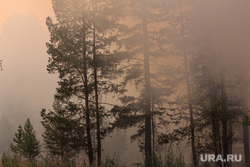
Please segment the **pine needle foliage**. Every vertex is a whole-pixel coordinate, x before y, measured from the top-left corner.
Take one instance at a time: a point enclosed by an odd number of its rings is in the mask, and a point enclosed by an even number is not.
[[[14,144],[10,144],[12,145],[10,147],[12,152],[18,155],[20,159],[23,157],[27,159],[33,164],[35,164],[35,160],[38,156],[40,153],[40,147],[41,149],[40,142],[37,140],[35,132],[29,118],[28,118],[23,127],[20,124],[18,127],[17,133],[15,133],[15,137],[13,139]]]

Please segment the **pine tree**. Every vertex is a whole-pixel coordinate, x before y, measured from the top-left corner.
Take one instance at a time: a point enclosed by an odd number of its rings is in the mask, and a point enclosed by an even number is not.
[[[23,152],[23,148],[22,150],[24,140],[23,137],[24,133],[23,129],[21,125],[19,125],[17,131],[17,133],[15,133],[15,137],[13,138],[13,142],[16,144],[11,144],[10,149],[11,147],[11,151],[20,157],[20,160]]]
[[[193,162],[194,167],[197,167],[197,157],[195,145],[195,134],[194,117],[193,106],[191,96],[190,76],[189,71],[188,60],[187,55],[185,49],[184,43],[185,37],[185,31],[184,22],[183,11],[182,0],[180,3],[180,15],[181,35],[181,41],[183,46],[182,47],[184,55],[185,77],[187,90],[188,101],[189,117],[190,123],[191,141],[192,156]]]
[[[97,165],[101,167],[101,154],[102,150],[101,145],[101,128],[100,130],[101,121],[99,108],[100,106],[99,102],[100,98],[100,92],[111,92],[115,91],[117,93],[122,91],[120,86],[111,82],[107,83],[104,83],[110,80],[108,79],[114,79],[118,77],[120,72],[117,69],[117,65],[119,64],[121,57],[117,52],[112,52],[110,47],[112,43],[116,43],[119,37],[119,33],[116,28],[118,24],[117,20],[118,20],[120,13],[119,9],[118,9],[122,2],[115,0],[117,1],[111,0],[105,2],[98,0],[94,0],[90,3],[92,3],[92,26],[93,32],[92,47],[93,61],[92,65],[93,71],[94,98],[95,102],[96,120],[96,128],[97,150]],[[113,89],[112,87],[116,87],[118,86],[120,87],[119,91],[117,88]],[[116,34],[112,33],[116,31]],[[100,73],[101,75],[97,75]]]
[[[118,35],[113,32],[117,32],[116,23],[116,15],[112,13],[119,11],[118,8],[113,7],[117,4],[117,1],[95,1],[95,2],[75,0],[67,1],[63,1],[53,0],[52,2],[57,21],[56,23],[53,23],[51,18],[47,18],[47,25],[51,34],[51,40],[47,44],[49,56],[49,62],[47,70],[51,73],[59,73],[59,86],[57,89],[57,98],[62,100],[64,99],[68,99],[81,107],[84,114],[81,122],[84,123],[83,130],[85,132],[87,140],[82,139],[87,143],[87,154],[89,158],[89,163],[92,164],[94,160],[93,158],[94,151],[92,134],[95,122],[97,130],[98,152],[98,163],[100,166],[101,158],[101,138],[106,135],[106,127],[102,129],[100,128],[103,118],[109,115],[105,113],[101,113],[101,107],[99,100],[103,97],[98,94],[106,94],[110,92],[117,92],[122,90],[119,85],[110,82],[111,79],[115,80],[119,75],[120,71],[117,70],[121,56],[113,48],[113,44]],[[92,114],[94,110],[96,114]],[[93,119],[96,115],[96,120]]]
[[[163,106],[163,96],[168,96],[172,94],[173,90],[168,89],[168,83],[161,82],[162,76],[157,75],[159,68],[163,66],[157,64],[157,58],[162,58],[165,54],[162,48],[163,46],[161,39],[158,35],[161,28],[157,29],[153,27],[157,25],[165,26],[166,18],[166,1],[156,1],[135,0],[131,1],[126,1],[125,6],[126,11],[124,12],[128,15],[124,18],[131,21],[120,26],[120,31],[123,32],[122,42],[123,42],[126,54],[129,55],[128,60],[125,64],[126,71],[124,80],[124,84],[127,85],[134,84],[137,90],[138,96],[129,96],[125,95],[121,99],[125,107],[115,107],[113,111],[117,114],[116,126],[123,128],[133,126],[139,126],[138,133],[130,137],[133,139],[144,136],[144,138],[140,144],[141,148],[145,155],[145,166],[152,166],[152,155],[154,151],[152,145],[154,142],[154,132],[155,130],[154,121],[159,121],[159,117],[164,115]],[[153,116],[160,116],[157,118],[152,120]],[[164,90],[161,85],[167,85]]]
[[[201,18],[204,10],[197,8],[196,4],[190,5],[188,1],[181,1],[184,5],[183,7],[171,10],[171,13],[176,17],[171,25],[175,25],[177,30],[176,34],[182,34],[182,38],[180,35],[171,34],[174,39],[170,39],[174,45],[174,48],[176,55],[184,56],[184,63],[187,87],[187,98],[188,104],[186,108],[193,109],[193,123],[191,123],[191,113],[190,116],[190,125],[176,130],[172,133],[165,136],[165,142],[170,142],[172,140],[182,141],[186,135],[188,136],[191,142],[193,153],[193,160],[195,164],[195,154],[204,153],[209,151],[226,156],[232,150],[233,138],[232,122],[236,122],[241,107],[238,98],[235,98],[237,90],[232,87],[236,87],[235,80],[230,80],[229,75],[226,71],[232,66],[228,67],[225,65],[230,64],[227,58],[230,54],[226,47],[221,41],[223,41],[223,24],[220,28],[222,21],[218,19],[221,13],[217,11],[219,13],[207,13],[204,15],[213,15],[218,18],[215,19],[218,24],[213,24],[219,27],[201,27],[199,26],[210,25],[205,18]],[[221,32],[218,34],[213,34],[214,30]],[[213,145],[213,147],[208,148],[209,143]],[[191,70],[189,67],[190,62],[192,63]],[[218,162],[219,167],[224,164]],[[206,5],[203,9],[208,9]],[[224,166],[228,165],[225,161]],[[201,20],[203,23],[197,23]],[[180,117],[184,117],[182,114]],[[209,3],[210,1],[204,2]],[[170,31],[165,31],[170,33]]]
[[[34,166],[36,157],[40,154],[40,146],[39,142],[36,137],[35,132],[29,118],[28,118],[25,123],[23,129],[21,125],[18,126],[18,131],[15,135],[15,138],[12,140],[16,143],[15,144],[11,144],[11,150],[15,153],[19,155],[21,159],[22,156],[26,158],[27,158]]]
[[[41,112],[42,120],[42,124],[45,130],[42,136],[43,136],[46,148],[49,152],[52,158],[59,156],[62,163],[68,164],[80,150],[82,146],[82,128],[79,120],[79,108],[75,105],[71,103],[60,102],[59,100],[55,100],[53,107],[54,110],[46,112],[45,108]]]
[[[90,34],[91,33],[89,29],[90,26],[87,14],[89,10],[89,6],[87,2],[81,1],[63,1],[53,0],[52,2],[54,10],[58,23],[53,23],[51,18],[47,18],[47,25],[51,34],[51,38],[50,43],[47,43],[48,51],[49,55],[51,55],[48,67],[49,73],[58,72],[60,80],[59,83],[59,87],[57,91],[60,95],[59,99],[63,99],[68,98],[75,96],[80,99],[84,99],[84,104],[81,104],[84,115],[85,120],[81,121],[85,123],[84,129],[81,131],[85,132],[87,140],[83,139],[86,143],[86,152],[88,156],[90,165],[92,165],[93,161],[93,150],[91,136],[91,124],[89,102],[90,87],[89,86],[90,82],[89,77],[88,66],[90,59],[88,55],[89,47],[88,49],[87,41]]]
[[[40,153],[40,143],[37,139],[35,133],[35,132],[29,118],[28,118],[26,122],[25,123],[23,130],[23,137],[22,150],[24,157],[28,158],[33,164],[35,163],[35,159]]]

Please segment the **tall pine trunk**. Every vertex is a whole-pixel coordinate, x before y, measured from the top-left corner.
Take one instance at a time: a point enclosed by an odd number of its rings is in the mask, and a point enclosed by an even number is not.
[[[225,159],[227,158],[228,150],[228,121],[227,119],[223,119],[222,122],[222,137],[223,153],[223,158]],[[228,167],[228,162],[224,162],[224,167]]]
[[[144,40],[143,50],[144,60],[144,65],[145,75],[144,73],[145,81],[145,101],[144,99],[145,107],[145,161],[146,167],[151,167],[152,165],[152,150],[151,127],[151,101],[150,90],[151,92],[150,85],[150,65],[149,61],[148,44],[148,33],[147,24],[148,26],[147,20],[146,13],[144,5],[143,4],[144,12],[143,10],[144,15],[142,19],[143,34]]]
[[[194,167],[197,167],[197,161],[195,145],[195,129],[193,117],[193,108],[191,100],[191,94],[189,78],[188,67],[187,69],[188,65],[187,61],[187,57],[186,54],[184,58],[185,60],[185,70],[186,80],[188,96],[188,104],[190,119],[190,123],[191,139],[191,143],[192,153],[193,163]]]
[[[243,125],[243,133],[244,147],[245,164],[245,167],[249,167],[250,166],[249,157],[249,138],[248,125]]]
[[[156,122],[155,124],[156,119],[155,121],[154,116],[151,117],[152,127],[152,151],[153,159],[155,156],[155,126]],[[151,113],[152,112],[154,111],[152,107]],[[154,162],[154,158],[153,160]]]
[[[98,167],[102,166],[101,165],[101,144],[100,127],[100,115],[99,110],[98,93],[98,87],[97,70],[97,63],[96,46],[96,36],[95,19],[95,6],[93,1],[93,52],[94,70],[94,81],[95,99],[96,117],[96,130],[97,148],[97,163]]]
[[[228,154],[232,154],[232,150],[233,138],[233,130],[232,123],[232,119],[229,119],[228,126]],[[229,164],[229,167],[232,167],[232,162],[227,163]]]
[[[249,155],[250,157],[249,150],[249,132],[248,125],[243,125],[243,135],[244,151],[245,163],[245,167],[249,167],[250,166],[250,162],[249,157],[250,159]],[[247,101],[247,91],[246,82],[246,78],[247,77],[243,76],[243,84],[241,88],[242,99],[243,107],[243,113],[247,116],[248,116]]]
[[[89,100],[88,80],[87,71],[87,63],[86,50],[87,52],[86,43],[86,33],[85,20],[83,20],[83,65],[84,71],[83,69],[84,75],[84,86],[85,104],[86,121],[87,137],[87,145],[88,153],[89,163],[91,167],[93,163],[93,150],[91,138],[91,134],[90,117]]]
[[[222,127],[222,140],[223,154],[223,158],[225,159],[227,158],[228,150],[228,113],[229,115],[227,108],[226,99],[225,76],[224,63],[222,59],[221,72],[221,97],[222,115],[222,121],[221,119]],[[226,162],[224,162],[224,167],[228,167],[228,163]],[[223,52],[222,55],[223,57]]]
[[[184,45],[185,44],[182,44],[183,46],[182,45],[184,52],[184,57],[185,75],[186,82],[188,97],[188,106],[190,118],[190,125],[191,139],[191,143],[192,155],[193,163],[194,167],[197,167],[197,161],[195,145],[195,129],[193,117],[193,108],[191,98],[191,93],[189,77],[188,66],[187,55],[185,54]],[[181,29],[182,43],[183,43],[184,39],[184,30],[183,19],[182,4],[180,4],[180,8],[181,22]]]
[[[219,130],[220,132],[219,123],[217,119],[216,121],[217,117],[216,115],[218,115],[214,113],[212,117],[212,128],[213,140],[213,144],[215,157],[217,157],[219,153],[220,155],[221,153],[220,139],[220,135]],[[216,162],[217,166],[218,167],[222,167],[222,165],[221,161],[217,161],[219,162]],[[217,111],[213,111],[211,112],[215,112]]]
[[[215,83],[213,82],[212,81],[210,89],[212,93],[211,92],[210,99],[210,106],[211,108],[209,112],[211,112],[211,116],[212,130],[212,140],[215,157],[219,156],[217,155],[220,154],[221,154],[221,147],[220,130],[220,124],[218,118],[218,113],[217,98],[216,93],[217,95],[217,90],[215,90],[213,86],[214,86]],[[216,167],[222,167],[222,163],[221,161],[217,161],[216,163]],[[211,80],[211,77],[210,78]]]

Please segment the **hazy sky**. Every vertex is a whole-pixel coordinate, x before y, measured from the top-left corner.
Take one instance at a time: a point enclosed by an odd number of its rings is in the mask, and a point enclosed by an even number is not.
[[[5,70],[0,72],[0,117],[4,112],[14,124],[23,124],[24,120],[29,116],[32,122],[40,122],[40,112],[42,108],[51,108],[53,100],[53,96],[55,92],[57,76],[48,74],[46,68],[48,57],[45,44],[49,39],[49,33],[47,30],[45,23],[46,17],[53,16],[53,9],[50,0],[0,0],[0,59],[3,60],[3,69]]]
[[[50,16],[53,15],[53,11],[52,7],[51,2],[50,0],[0,0],[0,29],[2,29],[3,23],[14,14],[27,14],[31,11],[33,12],[35,16],[39,19],[40,22],[45,23],[45,18],[50,15]]]

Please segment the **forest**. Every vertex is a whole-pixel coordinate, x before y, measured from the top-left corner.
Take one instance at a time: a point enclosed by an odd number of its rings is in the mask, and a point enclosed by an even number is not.
[[[50,35],[45,45],[47,60],[47,75],[55,75],[57,79],[56,87],[53,98],[53,105],[48,109],[46,105],[38,111],[33,111],[39,114],[39,119],[34,120],[29,115],[11,131],[12,118],[0,114],[0,153],[1,159],[0,166],[7,167],[147,167],[250,167],[249,141],[250,109],[249,87],[250,78],[248,72],[250,68],[250,1],[224,0],[51,0],[54,16],[47,16],[46,25]],[[0,74],[6,71],[4,58],[0,65]],[[112,155],[106,153],[111,150],[119,150]],[[140,157],[129,160],[129,154]],[[36,130],[38,123],[42,128],[41,132]]]

